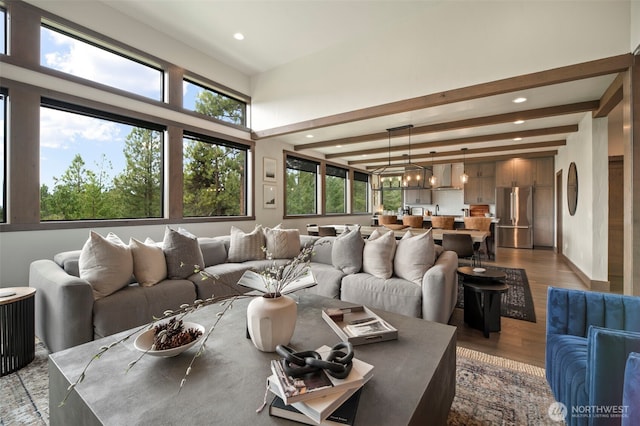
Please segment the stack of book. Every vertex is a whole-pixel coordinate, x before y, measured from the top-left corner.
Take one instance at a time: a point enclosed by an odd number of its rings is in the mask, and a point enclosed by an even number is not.
[[[318,370],[300,377],[294,378],[285,374],[283,367],[282,360],[273,360],[271,364],[272,374],[268,379],[270,391],[275,395],[269,409],[270,415],[285,418],[307,424],[338,425],[352,425],[355,418],[362,386],[373,377],[373,366],[354,357],[351,373],[344,379],[337,379],[329,375],[323,370]],[[326,360],[326,354],[332,349],[327,346],[323,346],[316,351]]]

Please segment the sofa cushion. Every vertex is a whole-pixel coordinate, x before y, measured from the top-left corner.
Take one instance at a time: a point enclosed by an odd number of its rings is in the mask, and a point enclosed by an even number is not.
[[[90,230],[90,236],[82,248],[79,259],[79,276],[91,284],[95,300],[105,297],[128,285],[133,274],[133,259],[129,247],[125,244],[113,233],[109,233],[106,238],[95,232]]]
[[[167,268],[164,253],[161,247],[156,244],[152,239],[147,238],[144,243],[134,238],[130,238],[129,245],[133,258],[133,273],[136,280],[141,286],[145,287],[152,286],[163,280],[167,277]]]
[[[195,284],[198,299],[203,299],[246,293],[249,289],[237,284],[245,271],[249,270],[249,266],[244,263],[223,263],[207,267],[203,270],[213,276],[213,278],[199,274],[194,274],[188,278]]]
[[[192,282],[184,280],[164,280],[151,287],[141,287],[136,284],[132,284],[109,296],[96,301],[93,307],[94,338],[100,338],[147,323],[152,321],[154,316],[161,317],[166,310],[178,310],[181,304],[192,304],[196,297],[195,287]]]
[[[228,254],[227,253],[227,248],[223,239],[219,238],[203,237],[199,237],[198,241],[203,257],[204,267],[210,266],[226,262]]]
[[[300,234],[298,229],[280,229],[279,226],[272,228],[265,227],[264,232],[266,248],[267,252],[272,259],[289,259],[293,258],[299,254],[301,249],[300,242]]]
[[[67,251],[58,253],[54,256],[54,262],[59,266],[64,269],[67,274],[77,277],[79,277],[79,257],[82,250],[75,250],[71,251]]]
[[[394,278],[384,279],[365,273],[345,275],[342,279],[341,292],[340,299],[346,301],[384,310],[408,316],[417,317],[422,317],[422,294],[421,287],[412,282],[399,278]]]
[[[433,237],[431,231],[413,236],[411,231],[407,231],[404,235],[402,239],[397,242],[397,246],[394,258],[394,272],[396,276],[421,285],[423,277],[427,270],[432,267],[435,261],[435,247]]]
[[[326,237],[321,237],[316,239],[314,243],[313,253],[311,258],[312,262],[325,264],[329,265],[333,265],[332,260],[332,247],[334,242],[337,237],[333,236],[328,236]]]
[[[347,229],[337,237],[333,243],[332,250],[332,263],[334,267],[347,274],[359,273],[362,268],[363,250],[365,244],[360,232],[359,226],[354,229]]]
[[[167,226],[165,232],[163,242],[163,250],[165,257],[167,268],[167,275],[169,279],[185,279],[193,274],[195,264],[202,267],[204,264],[203,256],[196,237],[187,233],[174,230]]]
[[[363,253],[363,264],[362,271],[373,275],[376,277],[386,279],[391,277],[393,273],[393,261],[396,247],[395,236],[393,232],[388,232],[381,234],[376,228],[365,243]]]
[[[228,259],[229,262],[241,262],[249,260],[256,260],[265,259],[265,254],[262,249],[265,245],[264,233],[261,226],[259,224],[252,232],[248,233],[243,232],[241,229],[231,226],[231,235]]]
[[[548,335],[546,351],[548,358],[550,355],[553,359],[546,359],[546,375],[557,401],[572,401],[578,405],[588,405],[586,387],[587,349],[587,339],[583,337],[570,335]],[[570,411],[572,407],[567,407]]]
[[[318,285],[301,290],[301,292],[306,292],[326,297],[338,299],[340,298],[340,291],[342,279],[346,274],[340,270],[335,268],[331,265],[328,265],[323,263],[311,262],[309,265]]]

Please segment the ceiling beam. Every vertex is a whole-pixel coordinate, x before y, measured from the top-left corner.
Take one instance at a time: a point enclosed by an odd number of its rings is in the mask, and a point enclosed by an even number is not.
[[[523,75],[436,93],[332,115],[268,129],[252,132],[252,138],[257,140],[326,127],[421,109],[490,96],[540,87],[615,73],[623,72],[629,69],[633,62],[633,56],[629,53],[596,60]]]
[[[578,132],[578,125],[565,125],[565,126],[509,132],[497,134],[484,135],[435,141],[410,145],[412,149],[426,149],[441,148],[445,146],[496,141],[497,140],[505,140],[519,137],[523,138],[528,137],[547,136],[557,134]],[[347,157],[367,154],[376,154],[400,151],[408,151],[409,147],[408,145],[379,148],[330,154],[325,155],[326,159]]]
[[[619,74],[607,89],[600,100],[598,109],[594,110],[592,114],[593,118],[602,118],[607,116],[623,98],[623,82],[624,78],[623,74]]]
[[[508,160],[514,158],[535,158],[555,156],[559,152],[556,150],[550,150],[548,151],[542,151],[525,153],[509,154],[505,155],[489,156],[475,159],[470,161],[469,159],[465,160],[465,163],[478,163],[498,161]],[[422,166],[427,167],[433,164],[449,164],[453,162],[460,162],[458,161],[454,161],[450,160],[437,160],[433,162],[419,163],[415,163]],[[397,167],[400,170],[404,164],[402,163],[390,164],[391,168]],[[365,169],[370,171],[381,167],[379,166],[367,166]]]
[[[600,100],[593,100],[584,102],[540,108],[473,118],[433,124],[415,127],[411,129],[410,134],[414,135],[448,131],[490,125],[508,123],[517,120],[529,120],[590,111],[594,111],[600,107]],[[293,148],[296,151],[329,147],[331,146],[342,145],[374,141],[388,138],[389,132],[378,132],[370,134],[297,145]],[[394,132],[393,136],[404,136],[409,135],[409,129],[401,132]]]
[[[473,149],[469,149],[465,151],[467,162],[471,161],[470,155],[507,151],[519,150],[565,146],[567,141],[565,139],[533,143],[515,144]],[[458,155],[462,156],[462,152],[459,149],[454,151],[443,151],[432,154],[428,154],[412,155],[412,161],[430,160],[432,158],[449,157],[453,155]],[[395,161],[406,160],[408,157],[404,156],[395,156],[388,158],[383,157],[349,161],[348,164],[351,165],[379,163],[390,161]]]

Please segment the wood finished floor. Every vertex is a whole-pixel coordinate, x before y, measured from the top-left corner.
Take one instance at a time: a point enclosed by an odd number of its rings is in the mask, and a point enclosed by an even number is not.
[[[544,367],[546,318],[546,302],[547,288],[551,286],[567,288],[587,289],[580,280],[553,250],[537,250],[498,248],[495,261],[487,262],[483,261],[483,267],[492,265],[525,269],[533,297],[537,322],[535,323],[507,318],[501,318],[501,333],[491,333],[489,338],[484,337],[482,331],[468,327],[464,322],[462,309],[455,309],[450,324],[458,327],[457,338],[458,345],[463,347],[541,367]]]

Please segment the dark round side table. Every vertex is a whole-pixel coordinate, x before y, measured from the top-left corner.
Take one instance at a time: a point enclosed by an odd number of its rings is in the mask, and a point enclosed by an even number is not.
[[[506,275],[503,271],[495,269],[488,268],[483,271],[479,271],[472,267],[461,267],[456,271],[463,277],[464,305],[464,320],[469,326],[483,331],[484,337],[488,338],[491,332],[499,332],[501,329],[500,319],[501,303],[501,295],[508,291],[508,285],[504,283]]]
[[[35,354],[35,342],[34,319],[35,289],[28,287],[10,287],[8,288],[0,288],[0,376],[4,376],[21,368],[33,361]]]

